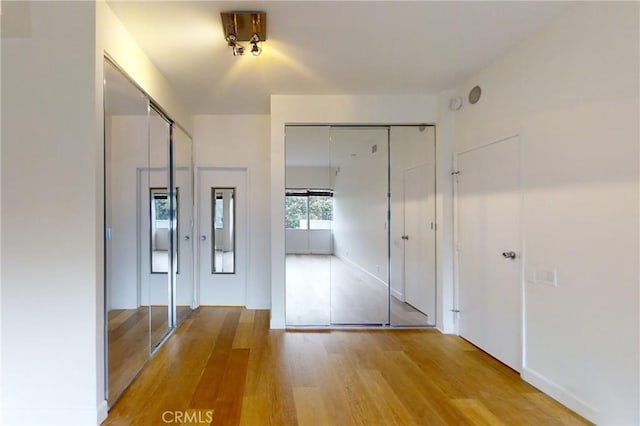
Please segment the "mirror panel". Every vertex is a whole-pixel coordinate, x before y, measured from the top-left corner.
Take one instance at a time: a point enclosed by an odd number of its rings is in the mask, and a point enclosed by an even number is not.
[[[152,215],[147,211],[148,222],[142,222],[142,235],[159,236],[158,241],[162,243],[157,257],[164,262],[166,273],[149,273],[153,268],[144,268],[141,279],[144,293],[148,294],[148,303],[150,307],[150,335],[152,350],[156,348],[172,327],[172,313],[170,309],[172,297],[173,265],[172,261],[175,254],[174,231],[173,219],[175,202],[172,198],[175,191],[169,169],[171,129],[170,122],[154,108],[150,108],[149,119],[149,136],[148,141],[149,165],[147,169],[141,171],[143,177],[142,183],[147,185],[147,189],[142,193],[161,197],[163,192],[165,198],[157,200],[147,199],[144,205],[153,207],[156,205],[164,207],[164,220],[160,221],[159,235],[154,235],[153,228],[157,225],[151,222]],[[153,259],[153,253],[148,253],[144,258]]]
[[[170,196],[166,187],[164,188],[150,188],[150,235],[151,273],[168,273],[170,264],[170,226],[171,218],[170,213],[171,209]],[[176,193],[180,192],[177,187]]]
[[[194,200],[192,156],[192,139],[178,126],[173,127],[173,149],[175,165],[174,172],[176,187],[177,219],[177,226],[176,245],[177,255],[175,296],[176,306],[176,324],[181,323],[190,313],[194,305],[193,252],[193,210]]]
[[[285,197],[286,299],[286,324],[294,326],[321,325],[331,325],[331,259],[333,255],[333,184],[336,170],[331,168],[329,143],[330,126],[287,126],[285,143],[286,185]]]
[[[235,188],[211,188],[211,195],[212,209],[211,207],[212,216],[211,220],[212,226],[212,262],[213,268],[212,273],[217,274],[231,274],[235,273],[235,198],[236,200]]]
[[[138,274],[138,249],[137,230],[139,219],[137,204],[140,170],[148,168],[148,123],[149,103],[147,97],[112,65],[105,61],[104,68],[104,90],[105,164],[104,176],[105,194],[105,305],[107,336],[107,368],[108,404],[112,405],[141,369],[149,357],[150,350],[149,329],[149,306],[142,294]],[[148,211],[147,203],[144,212]]]
[[[391,242],[390,246],[391,272],[391,324],[406,326],[436,326],[436,273],[435,184],[435,131],[433,126],[391,126],[390,131],[390,170],[391,200]]]
[[[333,324],[384,325],[388,323],[388,214],[388,129],[384,127],[332,127],[330,138],[331,166],[336,171],[334,179],[334,200],[335,208],[333,224],[334,251],[331,260],[331,318]]]

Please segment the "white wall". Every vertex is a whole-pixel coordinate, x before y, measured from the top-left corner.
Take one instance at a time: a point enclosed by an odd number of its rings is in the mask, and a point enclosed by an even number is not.
[[[102,59],[105,53],[115,61],[126,73],[132,79],[159,105],[167,112],[169,116],[189,132],[192,130],[192,117],[190,112],[161,73],[155,67],[124,26],[118,19],[104,0],[96,0],[97,24],[96,67],[101,77]]]
[[[519,133],[523,142],[525,271],[540,265],[557,270],[558,286],[553,287],[532,283],[525,283],[524,378],[594,422],[605,424],[639,424],[639,294],[638,290],[639,228],[638,142],[639,106],[639,3],[600,3],[574,4],[565,15],[461,86],[458,94],[464,96],[477,83],[484,93],[478,105],[465,105],[455,116],[456,150],[460,151]]]
[[[99,243],[96,187],[100,170],[95,166],[101,151],[95,65],[95,4],[90,2],[68,3],[41,2],[8,4],[2,4],[2,23],[11,22],[16,33],[3,33],[2,40],[2,249],[2,362],[3,410],[1,424],[97,424],[104,405],[100,406],[102,382],[101,334],[102,294],[97,251]],[[19,8],[23,14],[15,17],[13,7]]]
[[[248,268],[246,300],[248,309],[264,309],[270,307],[270,261],[269,256],[270,225],[269,155],[269,115],[199,115],[194,117],[194,165],[199,166],[242,166],[248,168],[248,220],[249,234],[248,245],[250,263]],[[200,303],[207,304],[207,300],[201,300]]]
[[[271,287],[272,291],[271,312],[271,328],[285,328],[285,266],[284,257],[285,253],[284,210],[285,166],[285,150],[284,129],[287,124],[434,124],[442,115],[439,111],[438,97],[430,95],[396,96],[380,95],[316,95],[312,96],[298,95],[271,95],[271,136],[270,140],[271,176]],[[444,282],[439,279],[438,294],[452,295],[450,291],[442,291],[447,287],[451,287],[451,282]],[[438,322],[438,327],[450,332],[452,323],[449,317]],[[451,258],[451,254],[439,253],[439,264]],[[438,220],[445,223],[451,219],[439,215]],[[452,299],[441,302],[448,307],[452,306]],[[447,144],[450,140],[444,139],[440,143]],[[439,200],[443,203],[450,203],[450,200]],[[439,207],[438,212],[444,212],[443,208]]]

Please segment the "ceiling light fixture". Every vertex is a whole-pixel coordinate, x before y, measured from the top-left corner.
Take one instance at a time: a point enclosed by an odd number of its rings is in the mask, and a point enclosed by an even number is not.
[[[244,53],[244,47],[238,42],[251,42],[251,53],[255,56],[259,56],[262,51],[260,44],[266,40],[266,13],[262,12],[226,12],[221,14],[225,39],[229,47],[231,47],[234,56],[242,56]]]

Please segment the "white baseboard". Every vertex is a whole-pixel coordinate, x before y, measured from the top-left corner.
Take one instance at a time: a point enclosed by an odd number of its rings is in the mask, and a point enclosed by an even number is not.
[[[269,303],[262,302],[247,304],[245,307],[250,310],[270,310],[271,307],[270,300]]]
[[[325,251],[321,250],[299,250],[297,251],[288,251],[287,250],[286,255],[331,255],[334,253],[330,250]]]
[[[270,322],[270,329],[285,329],[286,327],[285,321],[282,319],[274,319],[272,318]]]
[[[107,400],[104,400],[98,405],[97,410],[97,414],[98,425],[100,424],[107,418],[108,414],[108,404]]]
[[[604,424],[599,411],[578,397],[559,385],[540,374],[524,366],[521,372],[521,378],[543,392],[567,407],[584,417],[588,420],[596,424]]]
[[[108,412],[107,401],[102,401],[98,406],[92,409],[66,409],[62,408],[58,409],[50,408],[43,409],[35,408],[23,408],[13,409],[4,407],[3,418],[0,418],[0,424],[8,426],[34,426],[39,425],[58,426],[85,426],[100,425],[107,417]]]

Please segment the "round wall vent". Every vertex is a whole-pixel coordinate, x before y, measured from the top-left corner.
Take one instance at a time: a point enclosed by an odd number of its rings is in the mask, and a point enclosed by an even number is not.
[[[479,100],[481,96],[481,88],[478,86],[476,86],[471,89],[468,98],[470,104],[476,104]]]

